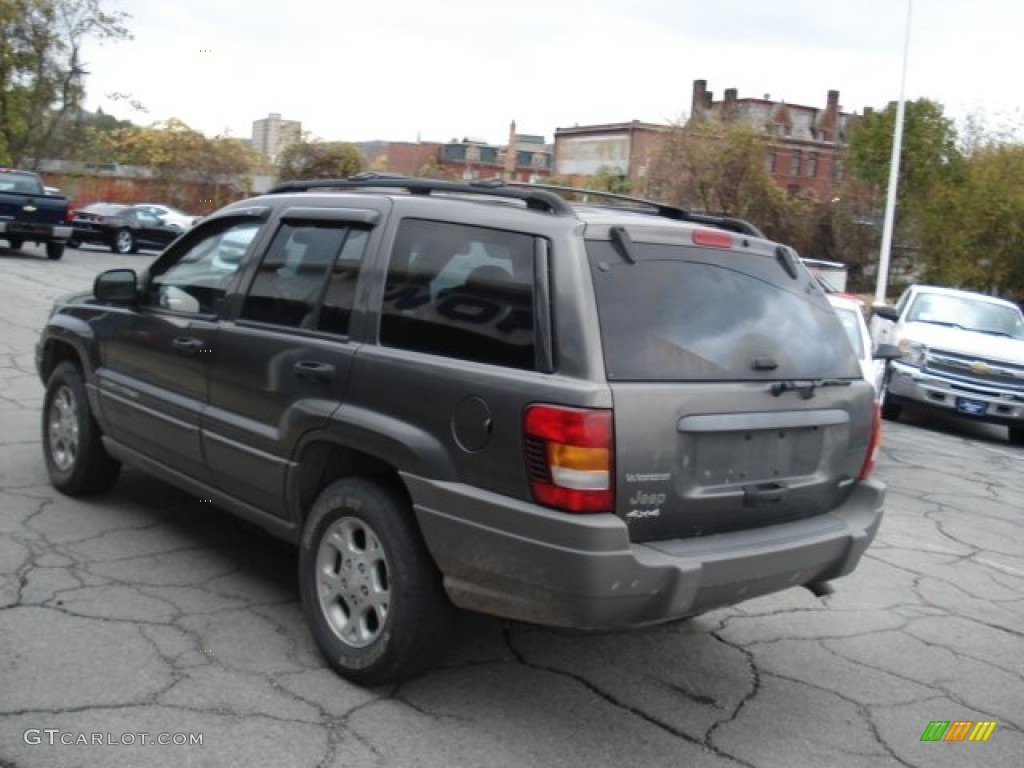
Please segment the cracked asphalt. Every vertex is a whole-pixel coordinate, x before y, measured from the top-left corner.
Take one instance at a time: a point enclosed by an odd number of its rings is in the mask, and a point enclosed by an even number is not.
[[[49,486],[41,454],[39,426],[43,389],[34,372],[33,347],[54,296],[90,286],[96,272],[112,266],[145,266],[153,256],[120,257],[98,250],[69,251],[60,263],[0,250],[0,767],[137,766],[424,766],[855,766],[1020,766],[1024,749],[1024,450],[1007,445],[1003,428],[918,419],[887,425],[877,474],[889,484],[887,511],[879,536],[858,570],[822,598],[798,588],[676,624],[637,632],[592,635],[555,631],[466,614],[442,667],[398,688],[360,689],[332,674],[317,654],[299,608],[294,551],[261,532],[138,472],[126,471],[112,492],[83,501],[62,497]],[[986,743],[921,743],[921,735],[931,720],[997,721]],[[153,744],[159,734],[202,736],[202,744]]]

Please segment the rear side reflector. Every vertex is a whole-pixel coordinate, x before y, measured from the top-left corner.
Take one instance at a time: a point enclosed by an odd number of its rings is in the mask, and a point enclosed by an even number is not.
[[[725,231],[704,229],[697,229],[692,232],[692,241],[694,245],[712,247],[724,248],[728,249],[733,247],[734,241],[732,235]]]
[[[524,430],[527,470],[534,499],[545,505],[572,512],[610,512],[614,507],[612,411],[602,409],[584,409],[550,405],[530,405],[524,413]]]

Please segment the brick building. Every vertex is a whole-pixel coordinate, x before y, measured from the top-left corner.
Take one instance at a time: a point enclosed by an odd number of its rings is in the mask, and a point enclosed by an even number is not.
[[[790,193],[820,200],[830,200],[836,182],[842,179],[843,171],[841,154],[846,145],[848,133],[857,116],[840,111],[838,90],[828,91],[824,107],[803,106],[764,98],[738,98],[736,89],[726,89],[721,101],[715,101],[704,80],[695,80],[693,87],[690,120],[706,121],[711,120],[742,122],[761,132],[766,138],[766,168],[778,185]]]
[[[387,149],[386,171],[408,175],[429,174],[457,180],[471,180],[497,177],[517,181],[535,181],[552,174],[553,160],[553,147],[546,143],[543,136],[517,133],[514,120],[510,127],[508,144],[498,145],[468,138],[443,143],[433,142],[390,142]]]

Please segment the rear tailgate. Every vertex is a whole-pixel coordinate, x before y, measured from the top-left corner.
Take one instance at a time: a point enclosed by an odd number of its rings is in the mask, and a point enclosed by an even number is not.
[[[608,242],[588,242],[601,326],[607,377],[613,393],[616,458],[616,512],[628,522],[633,541],[700,536],[820,515],[838,506],[854,487],[871,439],[873,390],[863,379],[845,331],[816,283],[804,268],[793,268],[793,259],[768,244],[737,238],[732,248],[642,242],[643,230],[632,232],[635,264],[620,257]]]
[[[64,224],[67,210],[67,199],[63,197],[14,193],[0,193],[0,221],[8,222],[8,231],[14,231],[17,223],[17,231],[27,233],[50,234],[52,227]]]
[[[628,521],[633,541],[687,537],[756,527],[822,514],[838,506],[851,491],[868,449],[874,395],[867,383],[857,379],[847,387],[822,389],[806,401],[796,392],[774,396],[766,385],[620,383],[613,385],[617,463],[616,510]]]

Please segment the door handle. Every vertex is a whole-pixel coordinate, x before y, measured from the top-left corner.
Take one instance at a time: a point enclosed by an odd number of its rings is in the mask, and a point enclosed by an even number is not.
[[[297,377],[304,380],[320,383],[329,383],[334,379],[335,373],[335,367],[330,364],[314,361],[300,361],[294,365],[294,372]]]
[[[175,350],[180,353],[190,355],[194,355],[204,350],[206,347],[205,343],[200,339],[189,337],[177,337],[172,341],[172,345]]]

